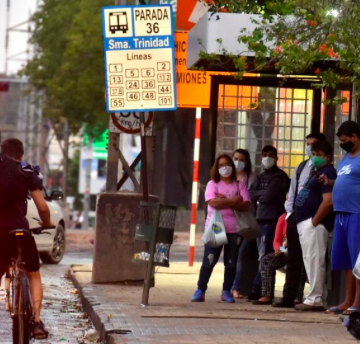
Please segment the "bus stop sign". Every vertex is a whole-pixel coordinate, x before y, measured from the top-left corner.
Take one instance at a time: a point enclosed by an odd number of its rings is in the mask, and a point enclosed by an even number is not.
[[[174,66],[174,41],[171,5],[156,5],[154,6],[111,6],[102,8],[102,18],[104,45],[105,63],[106,104],[108,113],[134,111],[138,112],[176,110],[176,88]]]

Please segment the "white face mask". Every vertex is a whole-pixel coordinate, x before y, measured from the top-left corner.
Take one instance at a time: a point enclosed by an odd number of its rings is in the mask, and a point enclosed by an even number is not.
[[[263,157],[262,160],[262,165],[263,165],[265,169],[269,169],[275,165],[275,159],[274,159],[270,157]]]
[[[230,166],[224,166],[218,169],[219,173],[222,177],[226,178],[230,176],[231,176],[232,172],[233,172],[233,168]]]
[[[310,157],[308,158],[312,158],[313,154],[312,153],[312,149],[311,145],[307,145],[306,148],[306,154]]]
[[[243,171],[246,165],[245,162],[237,160],[238,161],[234,161],[234,163],[236,170],[240,172],[241,171]]]

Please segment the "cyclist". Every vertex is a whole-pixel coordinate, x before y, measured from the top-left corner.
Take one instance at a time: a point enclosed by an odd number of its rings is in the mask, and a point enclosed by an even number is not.
[[[22,142],[14,137],[3,141],[1,145],[0,162],[2,171],[6,170],[6,163],[13,169],[11,173],[0,172],[0,176],[3,180],[0,183],[0,278],[4,274],[10,264],[13,252],[8,235],[11,230],[20,229],[29,229],[29,224],[26,218],[27,206],[27,199],[29,192],[38,210],[40,218],[39,224],[43,227],[52,227],[52,222],[50,216],[50,211],[41,191],[43,187],[42,182],[38,175],[29,164],[21,164],[24,154],[24,150]],[[25,263],[25,268],[28,273],[34,312],[34,321],[31,328],[32,333],[35,339],[46,339],[48,336],[48,332],[40,318],[40,312],[43,294],[43,290],[41,281],[38,251],[33,237],[29,237],[29,240],[23,248],[23,259]],[[2,190],[8,188],[11,183],[11,193]]]

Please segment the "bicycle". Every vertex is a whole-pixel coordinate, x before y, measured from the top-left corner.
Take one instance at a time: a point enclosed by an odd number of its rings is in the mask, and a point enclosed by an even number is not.
[[[10,240],[14,241],[16,249],[16,257],[11,259],[12,261],[6,276],[6,309],[10,312],[12,320],[12,328],[13,344],[28,344],[32,338],[31,335],[30,327],[34,319],[29,280],[25,268],[25,264],[22,260],[22,246],[26,243],[26,239],[32,236],[32,234],[51,234],[47,232],[43,232],[43,230],[48,229],[55,228],[55,226],[50,228],[37,227],[29,230],[23,229],[14,230],[9,233]]]

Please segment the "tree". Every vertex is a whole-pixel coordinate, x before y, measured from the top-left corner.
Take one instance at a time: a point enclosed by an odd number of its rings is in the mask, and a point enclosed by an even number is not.
[[[211,7],[211,11],[258,13],[261,19],[256,21],[259,26],[251,34],[247,33],[245,27],[238,38],[239,42],[246,44],[249,50],[255,53],[254,59],[244,56],[236,56],[225,51],[223,52],[233,63],[240,77],[247,71],[256,72],[267,70],[285,75],[300,74],[314,74],[323,81],[317,86],[335,88],[338,83],[345,82],[354,83],[357,89],[355,95],[360,96],[360,34],[360,1],[344,0],[293,0],[269,1],[215,0]],[[342,103],[345,99],[333,99]]]
[[[55,123],[59,121],[64,117],[68,118],[70,129],[73,133],[77,132],[83,123],[88,123],[90,128],[96,126],[98,131],[102,131],[107,126],[108,120],[108,115],[105,110],[104,95],[105,91],[104,80],[104,68],[102,42],[101,7],[108,5],[113,5],[113,1],[101,0],[69,0],[65,1],[51,0],[44,0],[32,19],[35,25],[35,29],[30,40],[36,47],[35,57],[27,64],[22,74],[28,76],[34,88],[44,94],[44,117],[51,119]]]

